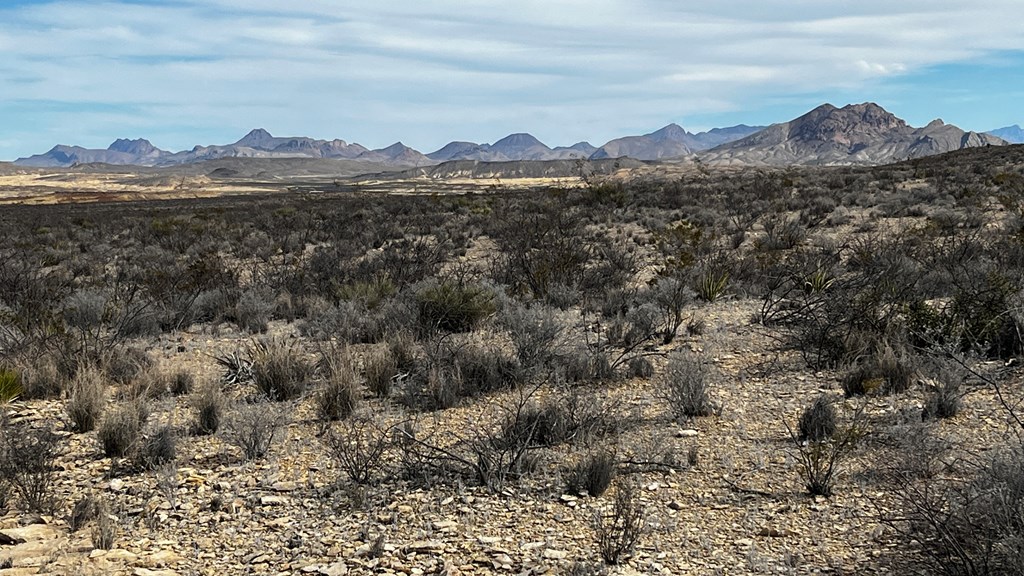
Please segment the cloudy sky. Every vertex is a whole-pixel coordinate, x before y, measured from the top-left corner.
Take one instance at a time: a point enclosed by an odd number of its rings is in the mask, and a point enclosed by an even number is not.
[[[984,130],[1024,122],[1024,4],[1019,0],[786,0],[516,0],[385,0],[370,2],[316,0],[66,1],[2,0],[0,10],[0,160],[42,152],[59,143],[104,148],[117,137],[147,137],[158,147],[174,150],[235,141],[253,127],[264,127],[275,135],[341,138],[377,149],[399,140],[427,153],[452,140],[492,142],[511,132],[528,131],[551,145],[567,145],[584,139],[598,145],[617,136],[648,132],[674,121],[692,131],[741,123],[764,124],[787,120],[821,103],[876,102],[916,126],[938,117],[967,129]]]

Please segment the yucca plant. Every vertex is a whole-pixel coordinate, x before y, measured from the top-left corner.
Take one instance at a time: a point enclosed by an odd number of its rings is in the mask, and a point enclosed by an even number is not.
[[[708,272],[700,280],[697,287],[697,293],[700,298],[708,302],[714,302],[724,295],[728,284],[729,277],[728,272],[723,272],[719,274],[712,272]]]
[[[829,275],[828,271],[823,268],[818,268],[816,271],[809,275],[804,284],[805,291],[809,294],[819,294],[828,290],[834,283],[836,279]]]
[[[6,368],[0,368],[0,405],[8,404],[21,396],[23,390],[20,376],[16,371]]]

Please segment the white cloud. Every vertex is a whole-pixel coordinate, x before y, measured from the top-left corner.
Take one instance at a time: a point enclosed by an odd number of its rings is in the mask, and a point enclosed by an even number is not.
[[[557,145],[585,136],[596,141],[696,115],[736,109],[786,94],[817,94],[854,89],[937,65],[1001,51],[1024,50],[1019,0],[980,0],[969,4],[951,0],[847,3],[809,0],[708,2],[661,0],[531,0],[501,3],[480,0],[396,1],[343,6],[328,0],[282,3],[276,0],[211,0],[156,4],[67,0],[0,10],[0,83],[5,101],[27,103],[39,100],[130,106],[110,123],[85,119],[67,125],[75,113],[57,115],[23,104],[11,132],[30,134],[29,125],[48,138],[50,129],[64,129],[68,140],[110,139],[131,128],[151,128],[183,140],[164,145],[186,148],[187,132],[172,127],[205,125],[212,131],[232,135],[256,125],[276,124],[284,131],[345,138],[378,147],[400,138],[426,149],[453,138],[495,139],[505,130],[530,130]]]

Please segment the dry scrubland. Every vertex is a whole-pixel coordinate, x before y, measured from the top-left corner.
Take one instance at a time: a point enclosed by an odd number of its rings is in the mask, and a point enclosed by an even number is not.
[[[1024,545],[1024,461],[1020,331],[1024,323],[1024,149],[981,149],[886,167],[714,171],[696,167],[670,177],[653,169],[572,189],[512,190],[486,183],[479,194],[433,196],[378,193],[268,194],[187,201],[96,203],[67,206],[6,206],[0,214],[0,393],[4,415],[0,448],[0,561],[9,574],[603,574],[1021,574]]]

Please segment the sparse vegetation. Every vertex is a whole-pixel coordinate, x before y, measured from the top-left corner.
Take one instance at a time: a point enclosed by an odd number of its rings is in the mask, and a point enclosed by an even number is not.
[[[1024,156],[1013,150],[987,150],[877,167],[718,169],[712,166],[631,164],[603,183],[536,190],[495,182],[497,194],[426,178],[415,187],[445,194],[351,193],[344,180],[325,190],[314,177],[287,194],[68,206],[7,205],[0,213],[0,397],[4,446],[0,503],[36,514],[65,514],[71,530],[95,530],[96,546],[173,540],[204,516],[226,534],[258,534],[252,526],[274,526],[236,548],[218,537],[201,553],[296,569],[358,559],[378,570],[445,570],[435,557],[492,571],[603,572],[593,561],[667,573],[895,571],[901,557],[916,566],[932,557],[935,574],[998,574],[1019,572],[1018,450],[1005,426],[1023,399],[1019,388],[1024,267]],[[491,539],[490,526],[514,515],[521,545]],[[596,509],[595,550],[570,549]],[[319,499],[332,519],[312,529],[303,508]],[[93,489],[107,500],[108,514],[82,495]],[[340,559],[333,543],[352,541],[356,554]],[[814,546],[799,546],[791,534],[813,534]],[[687,523],[702,510],[707,524]],[[871,521],[881,510],[885,530]]]

